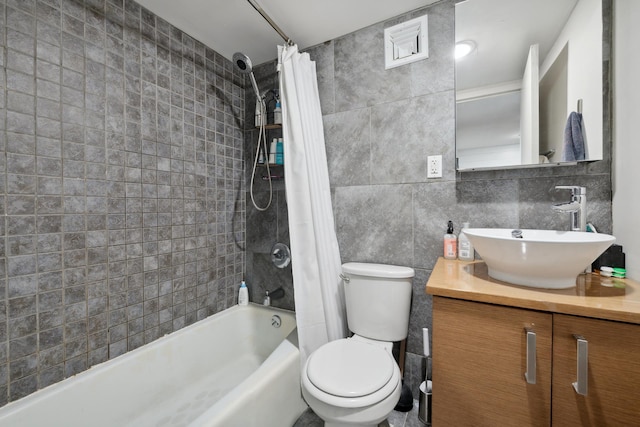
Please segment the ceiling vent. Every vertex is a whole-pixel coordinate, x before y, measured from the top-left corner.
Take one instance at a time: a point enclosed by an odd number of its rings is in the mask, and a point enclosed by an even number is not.
[[[385,49],[385,69],[388,69],[403,65],[423,59],[428,58],[428,22],[427,15],[422,16],[388,28],[384,29]]]

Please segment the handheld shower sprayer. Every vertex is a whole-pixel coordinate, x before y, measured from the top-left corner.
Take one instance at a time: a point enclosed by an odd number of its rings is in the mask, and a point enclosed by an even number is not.
[[[236,52],[233,56],[233,62],[237,70],[242,74],[248,74],[257,99],[262,100],[256,80],[254,75],[252,71],[252,64],[250,58],[246,55],[240,52]]]
[[[261,147],[266,158],[267,153],[266,132],[266,105],[264,97],[260,95],[260,92],[252,70],[252,64],[250,58],[246,55],[240,52],[235,52],[232,58],[236,70],[243,74],[248,74],[254,91],[256,96],[256,115],[259,119],[256,124],[259,128],[259,134],[250,183],[250,194],[252,202],[255,208],[260,211],[266,211],[271,204],[273,196],[272,180],[268,162],[266,162],[266,166],[269,185],[269,199],[267,204],[263,207],[257,205],[254,196],[253,185]]]

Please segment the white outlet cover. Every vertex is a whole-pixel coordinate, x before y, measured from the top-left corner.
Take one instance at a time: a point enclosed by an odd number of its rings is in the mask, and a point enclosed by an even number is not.
[[[442,178],[442,155],[435,155],[433,156],[428,156],[427,163],[427,178]]]

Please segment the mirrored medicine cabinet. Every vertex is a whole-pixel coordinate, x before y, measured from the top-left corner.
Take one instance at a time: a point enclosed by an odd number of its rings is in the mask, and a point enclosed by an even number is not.
[[[609,86],[609,74],[604,68],[603,59],[610,44],[608,26],[611,9],[609,0],[467,0],[455,4],[455,43],[468,42],[470,54],[456,60],[456,170],[500,169],[564,164],[579,161],[567,156],[566,126],[572,113],[581,113],[581,131],[585,161],[601,160],[603,156],[603,135],[609,124],[603,113]]]

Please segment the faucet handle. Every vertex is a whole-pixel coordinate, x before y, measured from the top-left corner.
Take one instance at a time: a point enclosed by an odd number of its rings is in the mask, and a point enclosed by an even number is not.
[[[569,186],[559,185],[554,187],[557,190],[563,190],[561,189],[571,190],[573,196],[581,196],[586,195],[586,187],[580,186]]]

